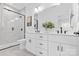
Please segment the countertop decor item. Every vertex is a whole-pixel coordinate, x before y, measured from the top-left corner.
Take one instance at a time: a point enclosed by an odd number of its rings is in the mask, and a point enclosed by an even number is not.
[[[52,21],[48,21],[46,22],[45,22],[41,25],[46,29],[50,29],[55,28],[55,26],[53,22]]]
[[[79,31],[75,32],[73,33],[79,36]]]

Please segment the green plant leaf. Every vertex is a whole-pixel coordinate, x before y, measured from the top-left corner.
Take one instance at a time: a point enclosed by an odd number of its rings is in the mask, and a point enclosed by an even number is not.
[[[45,28],[49,28],[50,29],[55,28],[55,26],[53,22],[49,21],[47,22],[45,22],[41,25]]]

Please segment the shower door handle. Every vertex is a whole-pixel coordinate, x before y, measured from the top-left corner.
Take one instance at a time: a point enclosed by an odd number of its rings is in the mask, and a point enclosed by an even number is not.
[[[21,31],[23,31],[23,28],[21,28]]]

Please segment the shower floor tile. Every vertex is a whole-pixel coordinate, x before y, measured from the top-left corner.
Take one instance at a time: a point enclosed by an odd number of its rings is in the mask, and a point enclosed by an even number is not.
[[[15,46],[1,51],[0,52],[0,56],[33,56],[33,54],[24,49],[20,49],[19,46]]]

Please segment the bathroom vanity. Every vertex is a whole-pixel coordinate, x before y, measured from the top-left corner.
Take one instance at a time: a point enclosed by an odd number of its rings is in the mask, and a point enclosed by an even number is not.
[[[26,49],[35,55],[40,56],[79,56],[79,36],[75,35],[72,35],[73,33],[79,30],[79,27],[77,27],[78,19],[78,14],[79,10],[78,12],[79,7],[78,4],[62,4],[60,5],[55,7],[51,7],[39,13],[38,14],[37,21],[38,19],[37,29],[41,30],[39,31],[41,32],[35,32],[35,30],[33,31],[31,30],[35,28],[28,29],[30,28],[28,28],[26,29],[28,33],[26,33]],[[46,21],[48,21],[48,20],[52,22],[54,22],[55,26],[55,34],[54,32],[53,34],[54,30],[53,28],[51,31],[50,33],[50,29],[48,33],[43,33],[46,31],[44,27],[43,29],[42,23]],[[60,31],[59,28],[62,27],[63,27],[62,31],[60,32],[64,31],[62,32],[66,31],[68,33],[61,33],[63,34],[57,33],[57,30]]]
[[[58,34],[51,34],[37,33],[28,33],[26,36],[27,40],[26,41],[26,48],[27,50],[35,55],[40,56],[75,56],[79,55],[79,37],[74,35],[70,35]]]
[[[49,46],[48,45],[49,52],[49,56],[54,56],[52,55],[57,56],[75,56],[79,55],[79,43],[78,45],[79,39],[78,41],[79,37],[72,35],[62,35],[58,34],[60,35],[48,35],[49,40],[48,38],[49,42],[48,40],[49,44],[48,42]]]

